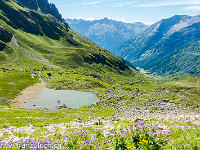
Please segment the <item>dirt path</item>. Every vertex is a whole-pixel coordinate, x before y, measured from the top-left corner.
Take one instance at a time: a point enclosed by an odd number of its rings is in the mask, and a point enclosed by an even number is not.
[[[28,87],[22,91],[21,91],[20,95],[13,100],[9,100],[13,102],[10,106],[17,107],[18,107],[23,103],[27,101],[31,101],[32,100],[38,96],[42,93],[46,85],[46,81],[45,83],[42,79],[41,82],[42,83],[37,83],[29,87]]]

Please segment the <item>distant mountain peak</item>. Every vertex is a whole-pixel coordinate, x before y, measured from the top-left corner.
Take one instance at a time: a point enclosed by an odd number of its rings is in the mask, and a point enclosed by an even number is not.
[[[111,20],[106,17],[101,20]]]
[[[142,23],[126,23],[119,21],[113,20],[106,17],[104,19],[90,21],[84,20],[66,19],[66,22],[75,30],[82,35],[85,36],[94,42],[102,47],[107,49],[111,51],[111,52],[115,54],[115,51],[117,47],[118,46],[123,42],[129,39],[142,32],[148,28],[148,26]]]

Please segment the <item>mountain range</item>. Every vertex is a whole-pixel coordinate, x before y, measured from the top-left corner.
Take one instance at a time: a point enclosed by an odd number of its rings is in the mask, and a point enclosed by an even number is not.
[[[192,74],[190,75],[200,76],[200,45],[199,47],[200,39],[200,15],[196,16],[177,15],[170,18],[162,20],[150,26],[146,31],[130,40],[127,41],[121,45],[118,49],[115,54],[116,54],[122,58],[129,61],[134,65],[138,67],[142,68],[151,74],[167,77],[177,75]]]
[[[88,20],[78,19],[80,20],[74,19],[65,19],[65,20],[70,26],[73,29],[82,35],[88,38],[97,44],[104,48],[108,49],[110,52],[115,53],[117,47],[123,43],[125,41],[139,34],[148,28],[148,26],[140,22],[131,23],[127,23],[106,18],[103,19],[90,21]]]

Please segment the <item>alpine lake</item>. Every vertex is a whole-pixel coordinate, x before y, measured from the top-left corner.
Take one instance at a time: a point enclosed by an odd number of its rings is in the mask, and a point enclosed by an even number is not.
[[[19,107],[28,109],[32,109],[51,110],[55,110],[59,108],[77,108],[86,105],[92,104],[97,102],[98,100],[97,96],[95,94],[88,92],[84,92],[72,90],[57,90],[45,88],[41,94],[36,98],[32,100],[28,101],[26,101],[19,106]]]

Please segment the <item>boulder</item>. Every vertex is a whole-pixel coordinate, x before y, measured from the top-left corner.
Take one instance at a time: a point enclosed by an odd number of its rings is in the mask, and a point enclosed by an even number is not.
[[[11,40],[13,36],[12,34],[2,27],[0,27],[0,40],[6,43],[11,41]]]
[[[101,122],[99,118],[98,120],[94,122],[94,125],[100,125],[100,121]]]
[[[52,76],[52,74],[51,73],[47,73],[48,76]]]

